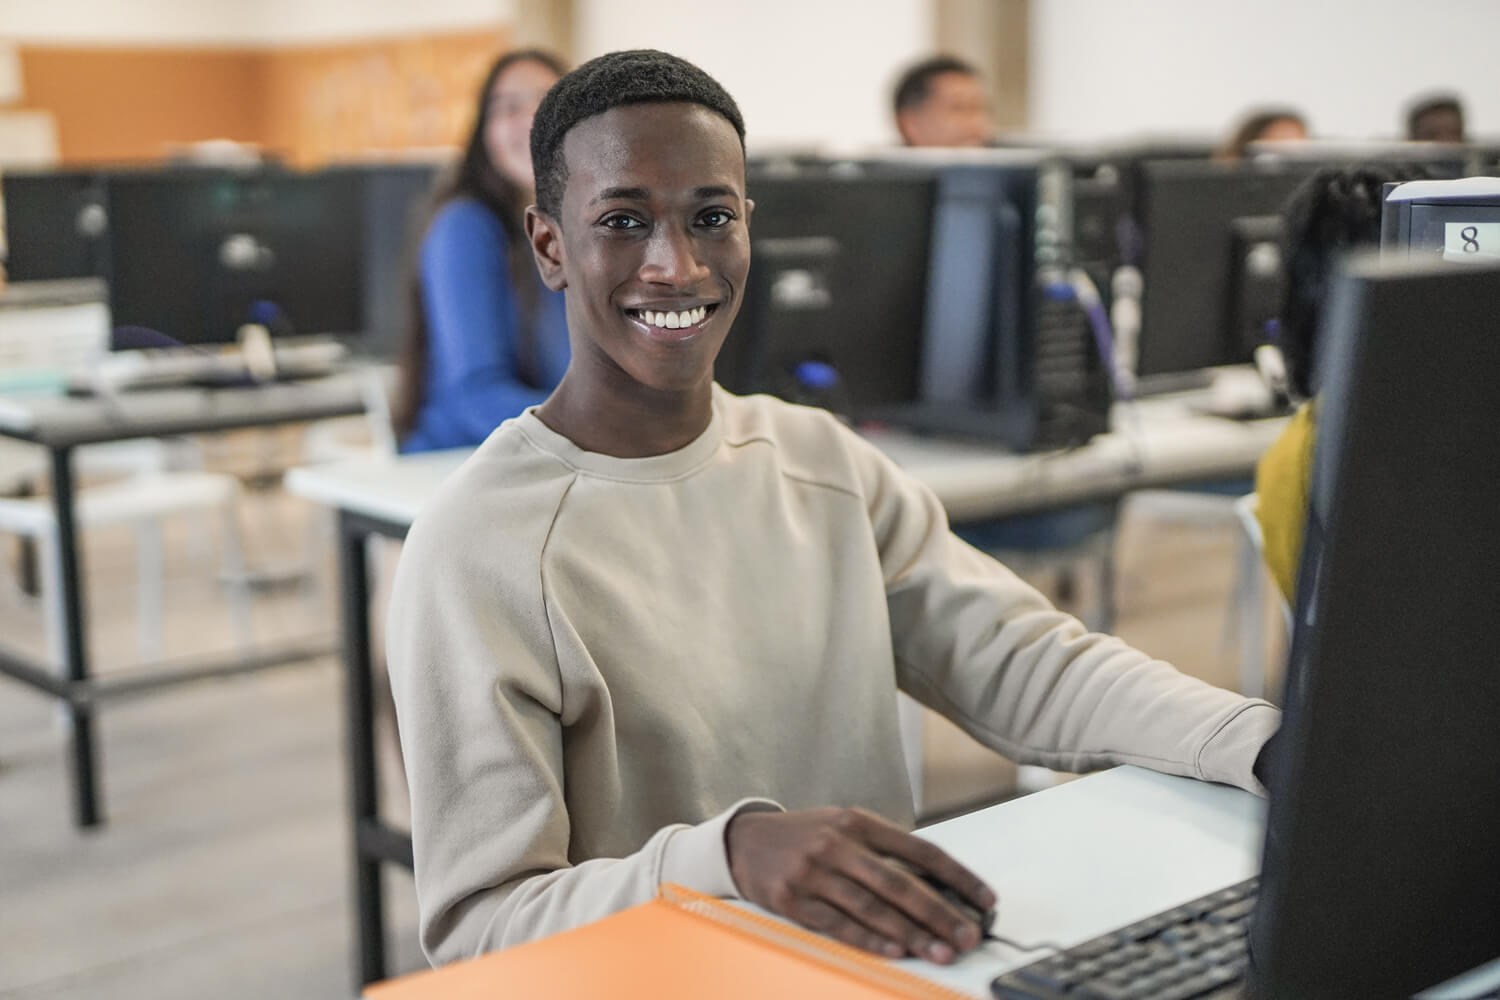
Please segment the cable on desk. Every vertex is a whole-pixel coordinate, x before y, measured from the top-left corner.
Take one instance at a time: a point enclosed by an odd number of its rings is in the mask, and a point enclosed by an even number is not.
[[[1029,945],[1009,939],[991,932],[986,932],[984,939],[998,942],[1018,951],[1029,952],[1048,950],[1055,952],[1061,952],[1067,949],[1063,946],[1054,942],[1044,941]]]

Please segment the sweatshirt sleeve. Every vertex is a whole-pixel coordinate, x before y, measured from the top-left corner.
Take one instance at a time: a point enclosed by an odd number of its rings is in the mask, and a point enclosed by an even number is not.
[[[671,881],[710,895],[738,896],[729,871],[723,834],[730,819],[742,811],[781,808],[766,800],[747,799],[696,825],[668,824],[628,857],[569,862],[570,823],[565,799],[563,689],[535,563],[513,551],[500,560],[475,538],[473,518],[455,517],[441,505],[414,524],[400,559],[388,615],[387,651],[412,808],[412,831],[422,947],[433,965],[458,960],[574,927],[653,898],[662,882]]]
[[[432,383],[444,408],[470,441],[482,441],[499,423],[544,400],[550,390],[526,385],[515,365],[520,312],[511,280],[505,235],[487,209],[473,202],[457,201],[449,203],[435,216],[420,246],[420,272],[423,304],[431,345],[428,358],[435,367]]]
[[[1110,636],[1090,633],[997,561],[952,535],[942,506],[932,492],[862,440],[852,441],[883,569],[900,688],[952,720],[980,742],[1017,761],[1077,772],[1126,763],[1265,792],[1252,770],[1259,749],[1279,724],[1280,712],[1265,701],[1250,699],[1187,676]]]

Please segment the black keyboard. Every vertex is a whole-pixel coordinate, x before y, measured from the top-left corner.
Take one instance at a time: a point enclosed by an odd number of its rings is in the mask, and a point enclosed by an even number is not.
[[[1246,932],[1260,882],[1253,878],[1078,945],[994,979],[991,985],[993,995],[1001,1000],[1183,1000],[1240,997],[1248,961]]]

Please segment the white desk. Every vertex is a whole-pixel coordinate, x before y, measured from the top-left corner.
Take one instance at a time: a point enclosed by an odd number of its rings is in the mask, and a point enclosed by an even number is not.
[[[1091,499],[1116,496],[1135,489],[1248,477],[1260,456],[1287,425],[1284,418],[1239,422],[1193,413],[1184,400],[1161,399],[1139,404],[1139,431],[1103,434],[1086,446],[1068,452],[1019,455],[990,446],[888,431],[871,432],[867,437],[906,470],[933,489],[956,524],[1045,510]],[[472,452],[468,448],[393,459],[363,459],[292,470],[286,480],[289,491],[328,506],[378,518],[411,523],[427,496]]]
[[[1000,898],[995,933],[1022,944],[1049,942],[1068,947],[1250,877],[1259,870],[1265,803],[1240,789],[1163,775],[1133,767],[1120,767],[926,828],[919,832],[985,878]],[[911,960],[899,964],[915,973],[980,997],[989,997],[988,984],[995,976],[1046,956],[1048,951],[1021,952],[994,942],[989,942],[948,968]]]

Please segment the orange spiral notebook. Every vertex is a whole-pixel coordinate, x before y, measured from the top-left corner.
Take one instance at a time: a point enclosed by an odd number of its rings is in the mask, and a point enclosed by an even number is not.
[[[874,956],[821,936],[668,883],[654,900],[588,925],[507,950],[366,987],[368,1000],[493,1000],[498,997],[651,998],[658,1000],[712,997],[721,1000],[816,998],[823,1000],[871,1000],[875,998],[906,998],[910,1000],[972,1000],[965,995],[907,973]]]

